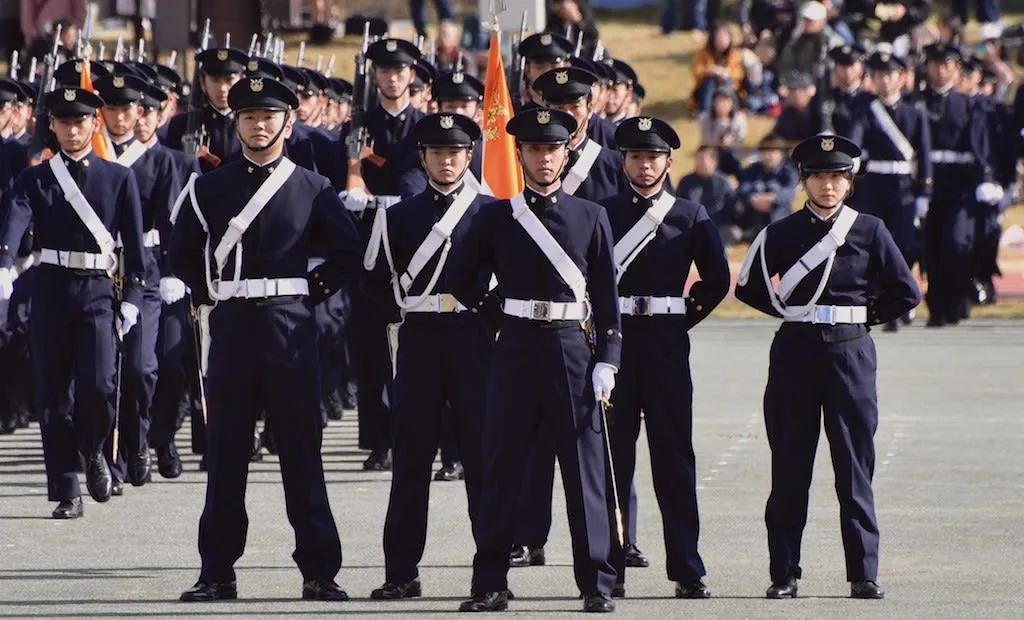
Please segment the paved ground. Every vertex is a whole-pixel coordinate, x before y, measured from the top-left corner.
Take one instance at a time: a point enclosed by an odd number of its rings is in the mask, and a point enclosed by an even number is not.
[[[695,441],[701,481],[702,549],[715,599],[697,602],[675,601],[664,575],[660,522],[646,462],[640,471],[640,545],[652,558],[652,567],[629,572],[629,599],[619,603],[620,616],[650,618],[689,615],[725,617],[1018,617],[1024,615],[1022,521],[1024,514],[1024,372],[1024,322],[977,322],[956,330],[932,331],[917,327],[895,334],[876,334],[880,356],[882,416],[878,435],[877,499],[883,536],[881,581],[888,589],[887,601],[848,601],[828,452],[821,447],[806,538],[802,600],[777,602],[760,599],[767,584],[767,557],[762,516],[768,488],[768,454],[759,405],[773,323],[712,321],[695,330],[692,356],[696,387]],[[276,458],[253,466],[248,495],[251,524],[248,551],[239,564],[239,603],[185,606],[174,600],[197,576],[196,530],[205,484],[190,455],[187,474],[175,481],[160,480],[101,506],[86,499],[86,519],[70,522],[50,521],[37,429],[0,438],[0,617],[122,617],[214,614],[226,616],[321,615],[338,612],[420,617],[452,611],[467,593],[472,549],[461,484],[434,483],[429,544],[423,566],[425,599],[383,604],[367,601],[369,591],[384,580],[380,539],[388,492],[388,476],[359,472],[363,453],[356,451],[354,418],[328,428],[324,449],[333,507],[343,535],[346,563],[338,579],[356,599],[346,604],[304,603],[298,600],[299,577],[290,560],[291,533],[286,522]],[[549,567],[513,570],[514,611],[555,617],[577,611],[563,502],[556,498],[556,524],[548,550]]]

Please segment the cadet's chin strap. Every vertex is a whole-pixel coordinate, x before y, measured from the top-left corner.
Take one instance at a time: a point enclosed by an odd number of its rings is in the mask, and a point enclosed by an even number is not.
[[[451,185],[457,187],[463,180],[470,169],[470,164],[472,156],[472,147],[468,147],[467,165],[459,176]],[[439,186],[449,185],[449,183],[435,179],[430,174],[424,162],[423,168],[429,180]],[[420,147],[421,158],[425,159],[425,152],[426,146]]]
[[[559,171],[551,182],[544,183],[535,178],[529,171],[526,165],[521,165],[524,175],[539,187],[545,188],[550,186],[557,182],[561,181],[564,172],[568,164],[568,152]],[[520,164],[522,164],[521,146],[517,141],[516,145],[518,154],[519,153]],[[568,143],[564,143],[568,150]]]
[[[240,130],[238,133],[239,141],[247,148],[254,152],[263,152],[273,147],[281,137],[284,131],[287,126],[287,122],[291,114],[291,110],[283,110],[284,114],[284,119],[281,127],[272,139],[264,147],[255,147],[248,144],[241,135]]]
[[[666,168],[660,176],[653,182],[649,184],[645,185],[641,185],[637,184],[630,179],[630,181],[636,188],[644,190],[653,188],[659,186],[663,184],[664,180],[669,172],[669,168],[667,165]]]

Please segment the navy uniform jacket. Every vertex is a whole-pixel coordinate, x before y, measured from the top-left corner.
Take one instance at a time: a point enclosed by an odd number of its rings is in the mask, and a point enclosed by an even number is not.
[[[687,330],[700,322],[722,301],[728,292],[730,283],[729,267],[717,228],[702,205],[685,199],[677,198],[653,238],[632,262],[618,283],[618,292],[621,297],[636,296],[681,297],[692,263],[696,265],[701,280],[691,285],[686,302],[685,322]],[[606,209],[615,240],[620,241],[662,194],[646,199],[632,190],[600,202]]]
[[[871,195],[858,194],[856,200],[907,201],[917,197],[927,197],[931,195],[932,169],[930,154],[932,143],[927,117],[924,112],[901,98],[894,106],[885,106],[887,112],[913,147],[916,154],[916,171],[912,177],[893,175],[871,175]],[[848,138],[863,148],[861,163],[863,169],[871,160],[888,161],[899,161],[904,159],[900,152],[880,126],[869,106],[877,97],[869,93],[855,99],[853,120]],[[862,178],[857,185],[858,191],[867,185]]]
[[[848,91],[834,86],[828,93],[828,97],[823,104],[823,112],[827,125],[826,129],[837,135],[848,136],[851,129],[854,99],[862,92],[858,89]]]
[[[401,173],[411,160],[410,156],[415,150],[415,144],[412,138],[412,130],[424,114],[410,105],[396,116],[392,115],[379,105],[366,113],[365,124],[372,142],[373,153],[384,159],[384,166],[378,166],[367,159],[362,161],[362,175],[370,194],[396,196],[400,195],[398,180]]]
[[[622,168],[621,154],[602,146],[600,154],[594,162],[586,178],[573,195],[578,198],[595,202],[625,191],[629,190],[629,183]],[[570,150],[569,162],[562,176],[563,181],[578,157],[577,151],[582,151],[590,138],[582,141],[577,148]]]
[[[782,110],[771,133],[786,141],[797,142],[822,132],[824,128],[821,113],[812,105],[801,111],[786,105]]]
[[[18,141],[10,138],[6,139],[0,137],[0,200],[4,197],[5,193],[11,189],[18,174],[28,166],[27,155],[27,149]]]
[[[150,148],[156,148],[168,153],[171,155],[176,167],[178,177],[184,184],[192,173],[202,174],[202,172],[199,161],[195,155],[179,150],[171,149],[161,142]]]
[[[903,256],[883,222],[874,216],[860,213],[847,236],[845,244],[838,249],[831,274],[817,305],[868,306],[868,325],[882,324],[897,319],[920,302],[920,292]],[[824,222],[806,207],[767,227],[764,249],[769,276],[782,275],[801,259],[803,255],[829,231],[835,220],[835,216]],[[764,281],[759,257],[755,257],[746,284],[736,286],[736,297],[754,308],[772,316],[780,316],[771,303]],[[790,296],[790,306],[805,304],[811,300],[824,272],[826,263],[822,263],[798,284]],[[848,339],[866,333],[867,327],[856,324],[841,324],[833,326],[815,326],[823,331],[822,338],[828,342]]]
[[[727,177],[719,172],[715,172],[711,177],[703,177],[695,173],[684,176],[681,180],[675,192],[677,196],[703,205],[712,221],[719,226],[733,223],[735,192]]]
[[[480,274],[489,271],[495,273],[504,297],[513,299],[575,302],[572,290],[562,280],[541,250],[514,218],[510,200],[499,200],[478,210],[462,243],[453,248],[448,265],[448,281],[453,292],[463,304],[472,309],[485,309],[494,296],[488,292],[488,284],[480,281]],[[545,198],[528,189],[524,193],[527,203],[555,239],[586,277],[596,340],[595,360],[619,367],[621,349],[621,333],[613,254],[613,240],[606,212],[600,205],[568,195],[560,189]],[[505,321],[522,319],[505,317]]]
[[[588,123],[587,134],[589,138],[597,142],[606,148],[615,150],[616,146],[614,138],[614,134],[616,129],[616,124],[609,120],[600,116],[595,113],[590,116]]]
[[[414,254],[435,224],[442,218],[456,196],[455,192],[446,197],[431,186],[425,191],[386,210],[388,237],[396,270],[399,276],[404,273]],[[379,298],[383,312],[392,318],[391,322],[399,321],[399,309],[395,303],[391,282],[391,272],[382,249],[374,270],[367,276],[366,283],[375,298]],[[494,198],[478,194],[452,232],[451,239],[453,249],[463,243],[475,214],[482,208],[490,208]],[[409,290],[403,292],[407,295],[419,295],[424,293],[436,266],[441,252],[440,248],[418,275]],[[451,292],[448,275],[451,263],[450,255],[431,294]],[[486,290],[490,282],[491,273],[481,264],[475,284]],[[485,317],[495,325],[500,317],[490,315]],[[466,191],[464,187],[459,192]]]
[[[400,175],[399,184],[400,195],[405,199],[421,194],[428,189],[428,180],[419,158],[419,151],[417,147],[412,155],[415,159],[415,163],[410,163]],[[472,173],[478,182],[482,182],[482,166],[483,140],[479,139],[474,144],[468,173]]]
[[[285,147],[285,155],[296,164],[308,170],[319,173],[311,135],[314,131],[314,129],[296,120],[293,126],[291,136],[286,140]]]
[[[67,201],[48,163],[44,162],[23,171],[18,177],[6,203],[5,216],[0,233],[0,267],[12,267],[21,240],[29,225],[34,224],[35,244],[41,248],[98,253],[100,249],[92,235]],[[83,194],[113,238],[121,237],[125,270],[124,301],[140,307],[149,257],[143,250],[141,204],[135,174],[128,168],[100,158],[92,151],[77,165],[65,157],[68,168]],[[74,170],[81,165],[81,173]]]
[[[167,136],[165,144],[172,149],[183,150],[184,144],[183,139],[191,116],[198,116],[197,127],[204,126],[209,137],[209,148],[211,152],[222,160],[220,165],[239,158],[241,154],[241,146],[237,135],[236,122],[233,114],[223,115],[206,102],[200,109],[193,112],[186,112],[173,117],[168,124]],[[214,168],[207,160],[201,160],[200,164],[203,171],[208,172]]]
[[[935,199],[945,202],[971,202],[974,198],[974,191],[977,185],[992,178],[992,170],[988,163],[989,151],[985,111],[974,104],[969,96],[951,90],[941,94],[929,87],[920,93],[919,105],[928,117],[931,151],[950,151],[972,154],[976,161],[972,164],[940,163],[933,161],[933,183],[932,193]]]
[[[168,151],[155,145],[145,152],[131,167],[137,181],[142,209],[142,232],[154,229],[159,231],[161,244],[169,242],[171,233],[170,211],[183,184],[173,157]],[[169,271],[162,257],[159,266],[161,276],[166,275]],[[135,140],[125,144],[126,148]]]
[[[1019,132],[1014,131],[1013,122],[1010,108],[995,97],[978,96],[974,100],[984,113],[989,145],[989,160],[995,180],[1004,186],[1009,186],[1014,180],[1016,176],[1016,161],[1021,139]]]
[[[333,131],[322,128],[314,128],[309,137],[312,144],[317,170],[320,174],[328,178],[334,187],[344,189],[347,175],[347,158],[345,152],[345,146],[339,131]]]
[[[352,219],[326,178],[297,166],[289,178],[270,200],[242,237],[242,278],[305,278],[314,243],[325,249],[324,256],[327,262],[316,269],[317,281],[324,283],[324,290],[310,286],[310,298],[316,302],[325,299],[360,270],[360,242]],[[195,194],[211,232],[211,254],[227,228],[229,220],[238,214],[260,185],[259,168],[244,158],[230,163],[198,178],[195,183]],[[206,235],[194,212],[191,199],[187,198],[182,206],[172,234],[170,249],[170,262],[174,273],[188,285],[200,303],[210,303],[205,275],[204,254]],[[234,251],[225,266],[224,280],[233,278],[236,255]],[[279,160],[269,165],[272,169],[280,164]]]

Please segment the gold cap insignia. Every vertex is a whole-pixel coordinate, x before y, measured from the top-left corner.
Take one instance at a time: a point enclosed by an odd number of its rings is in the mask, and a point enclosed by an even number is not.
[[[76,62],[74,65],[75,70],[77,73],[81,73],[83,69],[83,63],[81,62]]]
[[[556,73],[555,78],[556,83],[561,85],[566,84],[569,80],[568,71],[560,71]]]
[[[184,96],[189,96],[191,92],[191,86],[188,84],[183,84],[181,88],[181,91]]]
[[[218,60],[223,61],[227,61],[229,57],[229,53],[227,49],[222,49],[217,52],[217,56]]]
[[[395,52],[398,48],[398,42],[395,40],[388,40],[386,43],[386,50],[390,52]]]
[[[542,110],[537,113],[537,117],[536,118],[539,125],[545,125],[549,123],[551,119],[549,110]]]
[[[113,87],[119,89],[125,87],[125,81],[123,76],[114,76],[112,80]]]
[[[542,34],[540,38],[541,44],[547,46],[552,44],[553,40],[552,36],[549,34]]]
[[[452,77],[452,82],[456,84],[460,84],[464,82],[465,77],[462,72],[455,72]]]
[[[64,97],[65,101],[71,102],[76,100],[77,96],[77,92],[73,89],[64,89]]]
[[[880,60],[883,62],[889,62],[891,58],[891,57],[890,53],[884,52],[880,54]]]
[[[104,62],[103,65],[108,71],[113,71],[115,67],[113,62]]]
[[[454,127],[454,116],[440,116],[440,125],[442,129],[450,129]]]
[[[652,127],[652,118],[640,118],[638,122],[638,126],[639,130],[644,131],[650,131]]]
[[[848,54],[852,53],[852,47],[848,45],[846,45],[841,50],[843,54]]]
[[[259,63],[255,60],[251,60],[248,64],[248,69],[251,71],[257,71],[259,67]]]
[[[250,90],[253,92],[260,92],[264,89],[263,78],[255,78],[250,80]]]
[[[822,151],[829,152],[835,149],[835,142],[834,138],[822,138],[820,146]]]

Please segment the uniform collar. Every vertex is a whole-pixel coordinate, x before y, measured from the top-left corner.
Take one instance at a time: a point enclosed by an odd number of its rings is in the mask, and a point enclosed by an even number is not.
[[[631,198],[631,203],[639,207],[647,209],[651,207],[661,196],[664,191],[664,187],[663,185],[652,195],[645,197],[640,189],[635,186],[634,184],[630,183],[632,197]]]
[[[234,117],[234,113],[230,108],[224,111],[218,109],[214,106],[207,99],[206,107],[213,113],[218,116],[229,119]]]
[[[65,160],[71,162],[81,162],[89,157],[93,151],[90,145],[79,157],[74,157],[62,150],[61,153]]]
[[[952,92],[955,84],[951,81],[948,85],[942,88],[938,88],[933,86],[929,86],[929,90],[933,93],[940,96],[945,96]]]
[[[447,192],[441,190],[430,180],[428,180],[428,191],[431,196],[432,202],[440,202],[444,204],[445,208],[450,207],[466,185],[462,181],[455,187]]]
[[[833,209],[830,216],[824,218],[811,209],[809,202],[806,202],[804,208],[810,215],[810,220],[813,225],[823,225],[829,228],[834,224],[839,214],[845,207],[845,203],[840,203],[840,205]]]
[[[246,169],[247,173],[251,175],[256,173],[257,171],[264,170],[269,173],[273,173],[274,171],[284,158],[283,154],[275,160],[262,165],[254,162],[245,155],[243,153],[243,157],[246,163],[247,168]]]
[[[404,120],[407,112],[411,106],[411,100],[400,110],[394,113],[393,113],[386,107],[381,103],[378,104],[388,117],[392,119],[397,119]]]
[[[543,194],[528,187],[525,188],[523,192],[524,198],[529,208],[536,210],[552,206],[558,203],[559,199],[562,195],[561,184],[558,188],[546,194]]]

